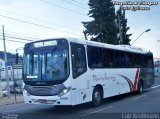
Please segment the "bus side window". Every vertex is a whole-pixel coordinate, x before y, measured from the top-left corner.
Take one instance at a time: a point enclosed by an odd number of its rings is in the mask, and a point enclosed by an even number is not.
[[[125,61],[125,68],[129,68],[130,66],[130,64],[129,53],[126,52],[124,57]]]
[[[126,54],[128,54],[129,62],[129,67],[127,68],[133,68],[134,66],[134,60],[133,53],[129,52]]]
[[[87,46],[87,50],[88,60],[88,66],[91,68],[102,68],[102,48],[90,46]]]
[[[144,55],[141,54],[140,57],[140,61],[141,67],[145,68],[143,67],[145,67],[144,60]]]
[[[85,72],[86,72],[87,69],[86,64],[86,60],[85,47],[83,45],[74,43],[71,43],[71,49],[72,63],[72,69],[73,77],[74,79],[81,75]]]
[[[116,51],[115,49],[115,63],[117,68],[123,68],[125,63],[124,52],[122,51]]]
[[[103,49],[103,67],[108,68],[113,68],[114,66],[114,50],[107,49]]]
[[[136,54],[135,52],[134,57],[134,67],[137,68],[141,67],[140,56],[140,54]]]

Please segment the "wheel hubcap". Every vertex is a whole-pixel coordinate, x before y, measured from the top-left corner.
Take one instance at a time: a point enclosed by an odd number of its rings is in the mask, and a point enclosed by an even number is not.
[[[140,92],[144,91],[143,90],[142,86],[140,86]]]
[[[95,98],[96,102],[100,102],[101,98],[101,96],[100,92],[95,92]]]

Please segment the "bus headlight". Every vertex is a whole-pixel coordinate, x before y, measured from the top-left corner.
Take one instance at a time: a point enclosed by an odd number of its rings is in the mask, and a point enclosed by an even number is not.
[[[68,87],[64,89],[60,92],[59,96],[62,96],[67,93],[71,90],[71,87]]]
[[[24,92],[27,96],[31,96],[30,95],[25,89]]]

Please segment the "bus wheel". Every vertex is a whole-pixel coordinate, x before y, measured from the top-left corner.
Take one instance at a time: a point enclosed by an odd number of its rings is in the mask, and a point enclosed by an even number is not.
[[[92,102],[93,106],[97,106],[100,105],[103,99],[103,96],[101,88],[97,87],[95,87],[93,91],[92,98]]]
[[[138,84],[138,91],[137,89],[138,94],[144,93],[143,92],[143,83],[141,79],[140,82]]]

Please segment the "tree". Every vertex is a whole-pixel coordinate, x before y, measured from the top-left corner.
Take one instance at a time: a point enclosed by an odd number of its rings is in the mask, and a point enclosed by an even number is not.
[[[91,36],[91,40],[94,41],[106,43],[111,44],[118,44],[117,36],[118,30],[115,20],[116,18],[114,4],[113,6],[112,0],[89,0],[88,6],[89,4],[90,8],[88,15],[93,18],[93,20],[88,22],[82,22],[84,26],[87,29],[84,32],[89,36]]]
[[[132,34],[127,34],[127,31],[131,28],[127,27],[127,19],[125,17],[125,10],[122,11],[121,8],[117,11],[117,18],[116,16],[119,31],[118,40],[120,45],[121,44],[130,45],[130,43],[128,43],[132,40],[129,38]],[[120,37],[121,34],[121,39]],[[122,37],[122,42],[121,40]]]

